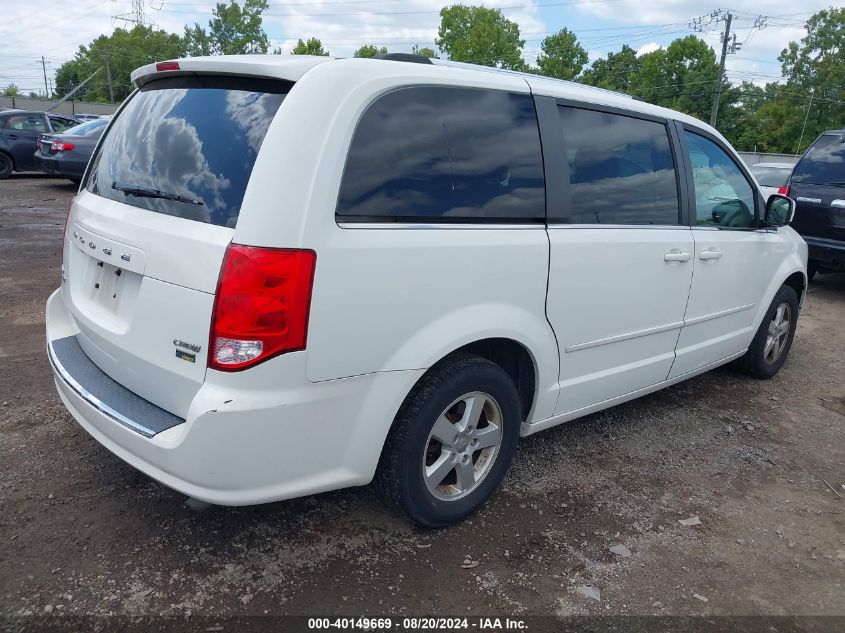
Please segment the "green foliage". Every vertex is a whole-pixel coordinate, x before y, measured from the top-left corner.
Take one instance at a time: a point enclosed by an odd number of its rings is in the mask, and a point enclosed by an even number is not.
[[[629,92],[631,85],[631,79],[639,72],[640,62],[635,50],[625,44],[618,53],[609,52],[606,58],[596,59],[589,69],[585,71],[582,80],[585,84],[621,92]]]
[[[133,89],[130,80],[130,73],[136,68],[155,61],[177,58],[183,55],[183,40],[177,35],[148,26],[137,25],[130,30],[116,28],[111,35],[101,35],[87,46],[80,46],[73,59],[61,65],[57,70],[54,83],[56,96],[64,96],[92,74],[97,73],[73,98],[105,102],[110,101],[107,67],[111,74],[115,102],[121,102]]]
[[[709,120],[715,81],[718,75],[718,65],[714,51],[705,41],[693,35],[673,40],[666,49],[661,49],[639,56],[639,67],[631,80],[628,91],[652,103],[684,112],[705,121]]]
[[[521,39],[518,25],[504,17],[500,10],[478,6],[453,5],[440,10],[441,22],[435,44],[452,60],[508,69],[523,70],[527,68],[521,54],[525,41]]]
[[[430,59],[435,58],[439,58],[435,50],[429,47],[419,47],[418,45],[414,45],[412,49],[412,53],[418,55],[426,57]]]
[[[378,55],[387,54],[389,50],[385,47],[380,48],[374,45],[363,45],[353,53],[353,57],[358,58],[372,58]]]
[[[21,92],[15,83],[9,83],[7,87],[2,91],[2,96],[21,96]]]
[[[323,48],[321,41],[317,37],[312,37],[305,41],[300,38],[290,54],[297,55],[305,55],[328,56],[331,54],[328,50]]]
[[[208,31],[196,24],[192,27],[185,27],[184,40],[184,51],[188,56],[266,53],[269,47],[269,40],[262,28],[262,14],[268,7],[267,0],[244,0],[243,7],[233,0],[227,5],[219,2],[212,11],[213,17],[208,22]]]
[[[575,79],[581,72],[589,59],[587,52],[578,41],[574,33],[564,28],[556,34],[546,37],[541,44],[542,51],[537,58],[537,65],[539,73],[543,75],[568,80]]]

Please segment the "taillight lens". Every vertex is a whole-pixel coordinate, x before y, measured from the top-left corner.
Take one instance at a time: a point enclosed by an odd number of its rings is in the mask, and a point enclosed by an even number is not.
[[[780,195],[789,196],[790,194],[790,186],[788,185],[783,185],[778,188],[777,193]]]
[[[75,148],[75,144],[68,142],[53,142],[51,145],[51,150],[58,151],[71,151]]]
[[[180,70],[179,62],[174,61],[164,61],[156,63],[156,71],[176,71]]]
[[[211,326],[208,367],[224,371],[237,371],[256,364],[283,353],[305,349],[311,294],[317,253],[310,250],[264,248],[230,244],[225,255],[218,284]]]

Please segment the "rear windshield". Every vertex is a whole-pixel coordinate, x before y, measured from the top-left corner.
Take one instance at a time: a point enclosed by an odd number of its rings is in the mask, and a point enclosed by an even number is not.
[[[69,129],[64,132],[65,135],[82,136],[88,135],[90,133],[105,127],[110,122],[106,119],[95,119],[75,126]]]
[[[779,167],[773,167],[751,166],[750,170],[760,185],[768,187],[779,187],[785,184],[791,172],[791,168]]]
[[[137,92],[115,120],[92,163],[86,187],[92,193],[143,209],[221,226],[235,227],[245,191],[256,157],[270,123],[292,84],[276,80],[207,76],[195,77],[174,77],[152,81]]]
[[[792,177],[792,182],[804,182],[816,184],[845,184],[845,135],[837,134],[824,134],[817,139],[798,163]]]

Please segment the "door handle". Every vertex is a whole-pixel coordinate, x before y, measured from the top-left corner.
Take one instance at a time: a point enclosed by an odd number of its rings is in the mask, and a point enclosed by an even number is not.
[[[699,253],[699,258],[702,260],[714,260],[718,259],[722,257],[722,252],[717,249],[707,249]]]
[[[669,262],[685,262],[690,260],[690,253],[677,250],[672,250],[664,254],[664,261]]]
[[[19,136],[14,134],[9,134],[8,137],[9,138],[13,140],[15,140],[19,138]]]

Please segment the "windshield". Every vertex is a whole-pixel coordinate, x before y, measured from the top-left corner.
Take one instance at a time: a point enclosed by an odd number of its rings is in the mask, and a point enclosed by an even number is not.
[[[229,227],[235,226],[251,171],[269,125],[292,84],[277,80],[211,76],[162,78],[147,84],[136,93],[117,117],[92,163],[86,188],[92,193],[140,208],[188,219]]]
[[[760,185],[768,187],[779,187],[785,184],[791,172],[791,167],[781,167],[759,166],[750,166],[750,170]]]
[[[106,119],[95,119],[73,127],[63,133],[67,135],[80,136],[84,136],[94,131],[105,127],[110,122]]]
[[[792,182],[805,182],[815,184],[841,184],[845,181],[845,138],[842,134],[825,134],[819,137],[807,151],[797,165],[792,178]]]

